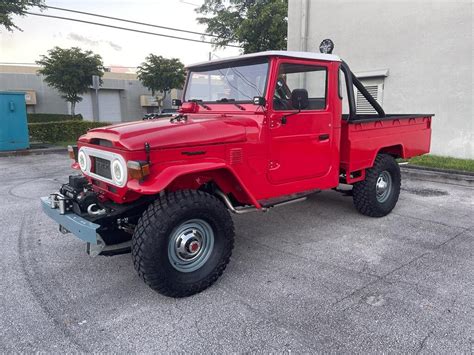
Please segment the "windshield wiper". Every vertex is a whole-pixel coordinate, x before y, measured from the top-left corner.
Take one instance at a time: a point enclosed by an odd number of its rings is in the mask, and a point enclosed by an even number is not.
[[[237,103],[235,103],[235,99],[222,98],[218,100],[216,100],[216,102],[231,103],[239,109],[244,111],[247,109],[241,105]]]
[[[207,105],[202,102],[204,100],[198,99],[192,99],[188,101],[190,102],[194,102],[198,104],[200,106],[207,110],[211,110],[211,108]]]

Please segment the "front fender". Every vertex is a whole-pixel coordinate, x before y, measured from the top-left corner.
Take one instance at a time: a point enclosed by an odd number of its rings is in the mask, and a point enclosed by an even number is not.
[[[165,190],[169,186],[176,180],[187,175],[199,173],[225,171],[231,174],[232,176],[237,182],[255,207],[261,208],[261,206],[242,181],[233,169],[221,160],[213,160],[204,162],[180,164],[171,165],[164,168],[152,178],[141,182],[137,180],[130,180],[127,184],[127,188],[140,194],[153,195]]]

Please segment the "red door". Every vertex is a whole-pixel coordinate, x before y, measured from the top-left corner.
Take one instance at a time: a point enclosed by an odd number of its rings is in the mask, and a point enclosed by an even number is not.
[[[325,176],[330,171],[331,165],[332,113],[328,108],[327,88],[329,68],[324,62],[315,64],[297,60],[280,60],[278,68],[278,76],[273,89],[274,93],[270,118],[270,160],[268,170],[268,179],[273,184],[280,184],[300,180],[311,179]],[[304,89],[308,90],[309,106],[295,115],[296,110],[291,105],[291,92],[295,89]]]

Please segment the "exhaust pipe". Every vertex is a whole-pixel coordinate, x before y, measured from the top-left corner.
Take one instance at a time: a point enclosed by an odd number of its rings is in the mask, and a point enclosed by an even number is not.
[[[228,196],[225,194],[220,190],[216,189],[216,191],[215,191],[219,197],[221,197],[228,209],[233,213],[238,214],[242,214],[250,212],[258,211],[260,210],[253,206],[241,207],[234,207]],[[261,211],[265,212],[267,209],[262,207]]]

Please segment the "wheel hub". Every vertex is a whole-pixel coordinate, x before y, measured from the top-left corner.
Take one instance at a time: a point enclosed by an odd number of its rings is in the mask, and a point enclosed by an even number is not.
[[[194,219],[183,223],[174,230],[169,241],[168,248],[168,256],[171,263],[176,270],[183,272],[190,272],[198,269],[207,261],[213,249],[214,243],[214,235],[212,227],[205,221],[198,219]]]
[[[388,171],[384,171],[379,174],[379,175],[377,179],[376,186],[376,195],[378,202],[382,203],[386,201],[391,193],[392,187],[392,179],[390,174]]]
[[[377,184],[377,188],[379,192],[384,192],[386,189],[388,185],[387,180],[386,182],[382,176],[381,175],[378,179]]]
[[[190,230],[186,230],[181,233],[176,240],[176,246],[177,256],[183,260],[187,260],[191,259],[196,256],[199,252],[201,248],[202,240],[202,236],[195,228]]]

